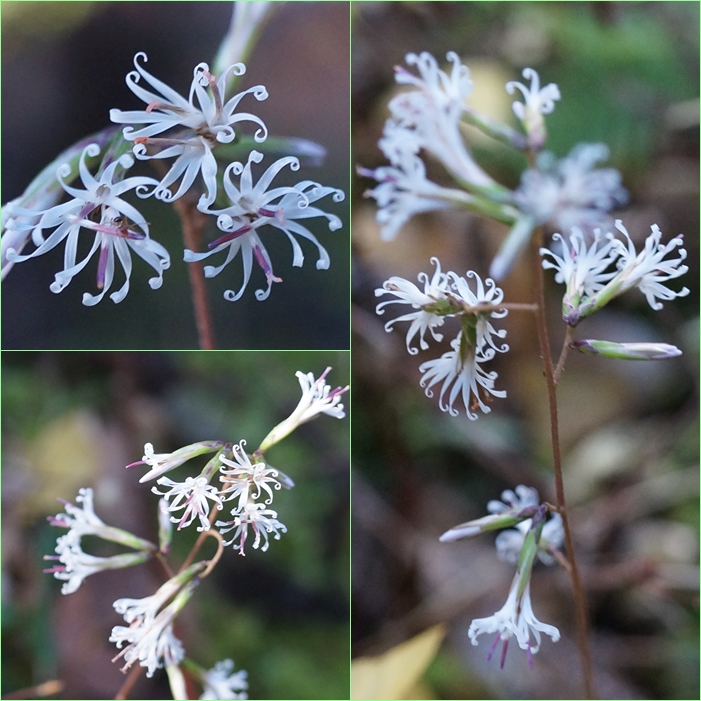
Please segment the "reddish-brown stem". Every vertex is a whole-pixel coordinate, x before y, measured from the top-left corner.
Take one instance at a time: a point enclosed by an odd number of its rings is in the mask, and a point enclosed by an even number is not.
[[[136,682],[141,673],[143,668],[138,665],[131,669],[127,678],[115,697],[116,700],[123,700],[128,698],[128,695],[131,689]]]
[[[572,581],[575,604],[578,645],[583,671],[585,690],[587,699],[595,699],[588,629],[585,595],[577,566],[565,497],[561,462],[555,376],[550,353],[550,347],[546,319],[542,268],[539,250],[542,245],[542,229],[537,229],[532,240],[532,256],[534,268],[535,297],[538,308],[536,315],[537,334],[547,387],[550,416],[552,451],[558,511],[561,515],[569,564],[569,573]]]
[[[554,383],[557,385],[561,376],[568,353],[570,349],[570,344],[574,335],[574,329],[568,325],[566,328],[566,333],[559,359],[556,367],[554,371]]]
[[[196,262],[188,263],[188,272],[193,295],[193,302],[200,346],[201,350],[211,350],[215,349],[213,329],[206,292],[205,281],[202,262]],[[202,233],[206,220],[206,216],[196,208],[196,204],[188,198],[180,198],[172,203],[181,221],[185,248],[198,253]]]
[[[180,568],[178,573],[183,572],[192,562],[196,554],[199,550],[208,535],[214,535],[214,531],[210,530],[208,531],[203,531],[199,536],[188,556]],[[217,507],[215,503],[212,507],[209,517],[210,527],[213,523],[217,512]],[[219,544],[217,554],[214,559],[218,560],[221,554],[222,546],[222,540],[220,535],[217,531],[216,535],[219,536],[218,542]]]

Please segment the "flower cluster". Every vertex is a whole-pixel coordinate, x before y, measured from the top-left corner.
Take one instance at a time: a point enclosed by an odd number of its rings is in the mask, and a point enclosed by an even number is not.
[[[642,251],[638,252],[621,220],[616,220],[615,228],[624,238],[624,242],[614,233],[609,232],[604,236],[600,230],[595,231],[593,239],[588,243],[583,232],[575,226],[567,237],[556,233],[553,238],[561,244],[561,254],[542,248],[543,268],[555,270],[555,281],[566,285],[562,306],[563,320],[573,328],[583,319],[594,313],[627,290],[636,287],[644,294],[651,308],[657,310],[662,308],[661,300],[667,301],[690,294],[685,286],[678,293],[666,286],[668,282],[685,274],[689,268],[682,263],[686,257],[682,234],[678,235],[665,244],[661,242],[662,233],[657,225],[653,225]],[[604,350],[589,343],[580,345],[584,351],[605,354]],[[679,248],[677,257],[667,257]],[[649,359],[650,355],[640,354],[640,358]],[[656,357],[671,357],[665,353]],[[607,349],[614,353],[621,349]]]
[[[219,545],[215,559],[184,566],[152,595],[141,599],[121,598],[114,602],[114,609],[124,616],[126,624],[113,627],[110,638],[121,650],[114,660],[124,658],[123,672],[137,662],[146,669],[149,677],[159,668],[166,667],[174,698],[187,698],[185,679],[179,665],[184,664],[203,687],[202,699],[246,699],[246,671],[233,672],[233,661],[224,659],[208,671],[186,659],[183,645],[174,633],[173,622],[191,597],[202,578],[208,575],[228,544],[244,556],[244,547],[252,530],[253,549],[268,550],[270,536],[278,540],[287,529],[270,507],[276,490],[294,488],[294,482],[282,472],[271,467],[264,459],[264,452],[302,424],[324,414],[337,418],[345,417],[340,399],[349,387],[332,389],[326,382],[329,367],[317,379],[310,373],[296,372],[303,395],[291,415],[272,430],[257,450],[250,456],[245,449],[246,442],[202,441],[185,446],[171,453],[156,453],[152,444],[145,444],[143,459],[127,466],[145,465],[150,469],[139,482],[157,481],[151,491],[161,497],[158,504],[159,547],[124,530],[106,525],[94,512],[92,488],[81,489],[77,498],[83,508],[64,501],[65,512],[48,519],[52,525],[69,530],[57,540],[56,555],[44,558],[61,562],[46,571],[64,582],[61,592],[66,595],[77,590],[85,577],[98,572],[140,564],[154,556],[161,558],[168,554],[174,523],[178,524],[178,531],[196,523],[198,532],[215,537]],[[97,558],[81,551],[82,536],[93,536],[131,548],[136,552]],[[164,475],[205,454],[213,454],[196,477],[190,476],[180,483]],[[222,510],[226,502],[230,507],[231,521],[217,521],[212,529],[215,509]],[[228,542],[221,536],[233,531]],[[218,475],[221,486],[211,484]]]
[[[84,294],[83,304],[96,305],[111,286],[118,260],[126,279],[121,288],[109,296],[117,304],[128,294],[132,251],[157,271],[149,283],[153,290],[161,286],[163,273],[170,265],[170,256],[163,246],[150,238],[149,227],[141,213],[121,197],[132,190],[139,196],[171,203],[198,188],[201,193],[197,207],[202,213],[216,217],[218,227],[224,233],[203,252],[184,249],[184,261],[193,262],[227,251],[225,262],[218,267],[206,266],[205,276],[214,277],[241,251],[244,278],[237,292],[228,289],[224,295],[230,302],[239,299],[247,286],[254,260],[264,273],[268,287],[256,291],[257,300],[266,299],[276,278],[261,232],[267,226],[284,232],[293,247],[293,266],[301,267],[305,258],[298,238],[309,240],[318,250],[317,269],[327,269],[331,263],[327,252],[314,235],[300,220],[323,217],[332,232],[342,227],[341,219],[312,205],[327,196],[340,203],[345,197],[341,190],[305,180],[293,186],[272,187],[273,180],[282,169],[299,170],[300,160],[291,154],[272,162],[254,186],[251,166],[264,160],[263,153],[245,148],[248,139],[259,145],[268,138],[268,129],[261,118],[241,108],[250,100],[263,101],[269,96],[263,84],[227,96],[234,79],[247,71],[243,62],[231,63],[214,76],[207,63],[199,63],[194,69],[187,99],[146,70],[147,55],[139,51],[134,58],[134,69],[126,75],[127,86],[146,106],[141,110],[110,110],[111,123],[125,125],[121,132],[111,127],[96,135],[95,142],[86,146],[81,142],[62,154],[50,168],[51,179],[43,171],[22,196],[3,208],[3,275],[14,264],[45,254],[65,240],[64,266],[49,289],[60,293],[99,249],[96,282],[99,295]],[[244,3],[234,3],[240,5],[219,58],[243,51],[269,8],[250,13]],[[170,163],[161,179],[126,175],[135,159]],[[80,232],[94,232],[93,244],[85,259],[75,262]],[[291,150],[299,154],[324,151],[314,144],[286,140]],[[94,176],[85,161],[102,154]],[[254,135],[247,138],[240,129],[252,124]],[[72,187],[69,183],[79,175],[84,189]],[[233,159],[234,155],[249,152],[245,164]],[[30,253],[21,253],[30,238],[35,247]],[[62,204],[55,203],[65,192],[70,199]],[[78,169],[73,162],[80,152]]]
[[[488,531],[505,528],[498,536],[496,542],[498,558],[518,566],[506,602],[502,608],[490,617],[472,620],[468,633],[473,645],[478,645],[478,636],[484,633],[497,634],[486,658],[491,658],[499,642],[503,642],[501,662],[503,668],[510,638],[515,637],[520,648],[526,650],[530,668],[534,667],[532,655],[538,652],[541,642],[541,633],[550,636],[554,643],[561,637],[556,627],[538,621],[533,612],[530,593],[530,579],[533,565],[536,557],[546,564],[551,564],[563,541],[562,521],[558,513],[553,513],[549,520],[545,521],[548,511],[547,505],[540,504],[537,490],[520,485],[514,491],[506,490],[502,495],[502,501],[490,501],[487,507],[490,515],[452,528],[441,536],[440,540],[444,543]]]
[[[446,317],[459,318],[460,330],[450,345],[452,350],[435,359],[424,362],[419,369],[423,376],[420,383],[428,396],[433,396],[432,387],[440,383],[439,407],[457,417],[459,412],[452,406],[460,395],[469,420],[478,419],[476,408],[488,414],[491,410],[488,404],[492,396],[502,398],[506,396],[506,392],[495,388],[497,373],[483,369],[483,364],[493,359],[496,354],[508,351],[508,345],[499,343],[496,339],[503,339],[507,331],[493,327],[491,319],[502,319],[508,312],[500,306],[504,293],[489,277],[484,281],[472,270],[462,277],[451,271],[444,273],[437,258],[431,258],[437,269],[431,278],[426,273],[419,273],[418,280],[424,284],[423,292],[414,284],[400,277],[391,277],[374,293],[378,296],[389,294],[397,298],[384,301],[377,305],[377,314],[383,314],[386,304],[408,304],[413,310],[386,323],[384,328],[389,332],[397,321],[410,321],[406,339],[407,351],[415,355],[419,350],[411,344],[417,336],[421,350],[429,348],[426,332],[436,341],[441,341],[444,336],[436,330],[443,327]]]
[[[158,549],[155,545],[122,529],[106,525],[95,513],[93,503],[93,490],[89,488],[81,488],[76,500],[83,503],[82,508],[63,500],[65,512],[54,517],[47,517],[51,525],[69,529],[67,533],[58,538],[55,550],[57,556],[43,556],[47,560],[55,560],[61,563],[44,570],[45,573],[52,573],[54,577],[65,582],[62,587],[62,594],[75,593],[86,577],[96,573],[112,569],[119,569],[143,563],[149,559]],[[137,551],[108,557],[97,557],[84,552],[81,545],[82,536],[93,536],[131,548]]]

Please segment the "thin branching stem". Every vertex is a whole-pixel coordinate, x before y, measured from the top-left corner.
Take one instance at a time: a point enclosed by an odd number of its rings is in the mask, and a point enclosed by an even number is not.
[[[585,690],[587,699],[595,699],[596,695],[594,690],[585,595],[577,566],[564,489],[561,462],[555,376],[550,353],[550,347],[546,320],[543,275],[539,250],[542,245],[543,230],[539,227],[534,233],[532,240],[532,256],[534,271],[535,297],[538,308],[536,315],[537,334],[547,387],[550,416],[553,463],[558,511],[561,515],[569,564],[569,573],[571,578],[575,603],[578,646],[583,670]]]
[[[557,386],[558,383],[562,373],[574,334],[574,330],[571,326],[567,326],[565,337],[559,359],[554,371],[554,381]]]

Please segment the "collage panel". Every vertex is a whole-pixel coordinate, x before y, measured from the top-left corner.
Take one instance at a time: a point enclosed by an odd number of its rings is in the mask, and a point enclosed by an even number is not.
[[[48,2],[40,4],[10,1],[2,3],[2,161],[3,245],[2,346],[5,350],[184,349],[347,349],[349,345],[350,226],[349,213],[349,2],[241,2],[198,2]]]
[[[349,418],[347,414],[348,352],[285,352],[136,353],[128,352],[4,352],[2,356],[2,414],[3,698],[108,699],[112,698],[349,699]]]
[[[355,699],[698,699],[699,619],[699,355],[699,7],[697,3],[534,2],[353,3],[352,52],[353,254],[352,694]]]

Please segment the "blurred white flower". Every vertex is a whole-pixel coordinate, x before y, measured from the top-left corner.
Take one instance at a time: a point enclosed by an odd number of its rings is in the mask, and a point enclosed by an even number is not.
[[[230,699],[247,699],[248,695],[244,692],[248,689],[247,672],[242,669],[233,674],[234,663],[230,658],[216,663],[212,669],[203,672],[202,677],[204,688],[199,700]]]
[[[574,227],[582,228],[588,233],[598,226],[605,225],[610,221],[608,214],[611,210],[624,204],[627,200],[627,193],[622,186],[620,173],[612,168],[595,169],[594,165],[608,157],[608,148],[603,144],[592,144],[580,143],[573,148],[566,158],[558,160],[548,152],[540,154],[536,162],[537,167],[525,170],[521,177],[521,184],[514,194],[514,200],[521,210],[534,218],[536,225],[548,222],[561,231],[568,231]]]
[[[413,216],[419,213],[457,207],[471,202],[472,198],[462,190],[442,187],[428,180],[423,160],[414,154],[406,151],[396,156],[395,165],[378,167],[374,170],[358,168],[358,173],[366,177],[374,178],[379,183],[374,189],[364,192],[365,196],[375,198],[378,208],[376,215],[377,221],[382,225],[381,236],[384,241],[392,240],[403,225]]]

